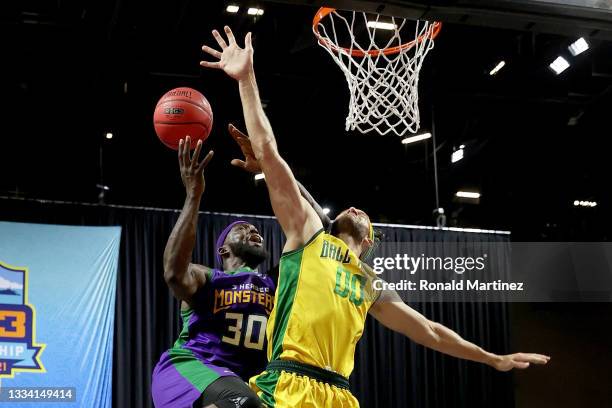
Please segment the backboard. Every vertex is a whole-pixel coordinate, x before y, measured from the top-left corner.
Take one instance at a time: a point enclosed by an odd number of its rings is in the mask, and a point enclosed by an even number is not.
[[[603,10],[612,10],[612,1],[606,0],[504,0],[519,3],[535,3],[533,4],[543,3],[548,4],[559,7],[588,7]]]
[[[565,35],[572,37],[584,36],[593,39],[612,40],[612,0],[414,0],[410,1],[340,0],[315,1],[309,0],[272,0],[277,2],[298,3],[313,6],[326,6],[340,9],[365,11],[383,15],[425,20],[467,24]]]

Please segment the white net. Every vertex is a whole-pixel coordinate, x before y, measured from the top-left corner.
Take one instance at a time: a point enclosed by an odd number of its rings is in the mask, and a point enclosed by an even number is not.
[[[400,136],[408,132],[416,133],[421,125],[418,106],[418,86],[419,74],[424,58],[434,45],[434,39],[439,29],[439,23],[418,20],[414,21],[398,18],[382,19],[378,16],[368,18],[368,14],[363,12],[346,12],[333,10],[321,18],[315,18],[313,29],[319,40],[319,44],[329,53],[345,75],[350,93],[349,111],[346,120],[346,130],[358,130],[363,133],[375,130],[383,135],[391,132]],[[409,41],[402,42],[401,33],[415,35]]]

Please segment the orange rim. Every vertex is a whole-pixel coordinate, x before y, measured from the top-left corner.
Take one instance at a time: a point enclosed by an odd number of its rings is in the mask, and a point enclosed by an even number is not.
[[[335,45],[328,39],[323,37],[319,32],[318,26],[321,20],[336,10],[335,8],[321,7],[317,12],[313,20],[313,32],[320,42],[335,52],[344,51],[345,53],[355,57],[364,57],[365,55],[376,56],[381,54],[388,55],[399,53],[399,52],[413,47],[417,42],[421,42],[428,37],[435,39],[438,35],[442,26],[442,22],[435,21],[426,34],[421,35],[414,40],[400,45],[380,50],[372,50],[365,52],[358,49],[351,49]]]

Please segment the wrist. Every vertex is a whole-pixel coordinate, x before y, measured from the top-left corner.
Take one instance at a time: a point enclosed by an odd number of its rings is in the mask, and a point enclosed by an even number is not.
[[[489,352],[485,352],[485,357],[483,362],[488,365],[494,368],[503,360],[502,356],[494,354]]]
[[[238,81],[239,85],[250,85],[255,79],[255,74],[253,69],[251,66],[242,76],[238,78]]]
[[[185,201],[186,203],[190,202],[189,203],[199,202],[203,193],[204,192],[196,192],[191,190],[187,190],[186,192],[186,196]]]

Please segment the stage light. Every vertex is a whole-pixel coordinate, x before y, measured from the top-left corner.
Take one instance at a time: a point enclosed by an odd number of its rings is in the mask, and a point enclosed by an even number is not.
[[[453,152],[451,156],[451,163],[455,163],[463,159],[464,157],[464,152],[463,148],[459,148],[459,149]]]
[[[383,22],[375,21],[368,21],[367,23],[367,27],[370,28],[380,29],[387,30],[395,30],[397,27],[397,25],[392,23]]]
[[[113,134],[111,132],[107,132],[105,135],[106,139],[111,139],[113,138]]]
[[[235,5],[228,5],[226,9],[227,12],[230,13],[237,13],[239,10],[239,6]]]
[[[570,65],[567,60],[560,56],[559,56],[548,66],[558,75],[567,69]]]
[[[505,61],[502,60],[491,70],[489,74],[492,76],[494,75],[505,66]]]
[[[456,196],[462,198],[467,198],[476,199],[480,198],[481,194],[477,192],[457,191]]]
[[[331,211],[331,209],[326,207],[322,208],[323,213],[326,215],[328,215]]]
[[[401,142],[403,144],[408,144],[423,140],[428,139],[432,137],[431,133],[425,133],[418,135],[404,138]]]
[[[581,37],[569,46],[568,47],[569,50],[572,55],[572,56],[576,56],[589,49],[589,45],[583,37]]]
[[[255,16],[255,15],[260,16],[264,14],[264,10],[259,8],[252,7],[247,10],[247,14]]]
[[[254,179],[255,181],[260,180],[265,179],[265,177],[264,173],[257,173],[259,174],[255,174]]]
[[[595,201],[581,200],[576,200],[573,202],[574,206],[581,207],[594,207],[598,205],[599,204]]]

